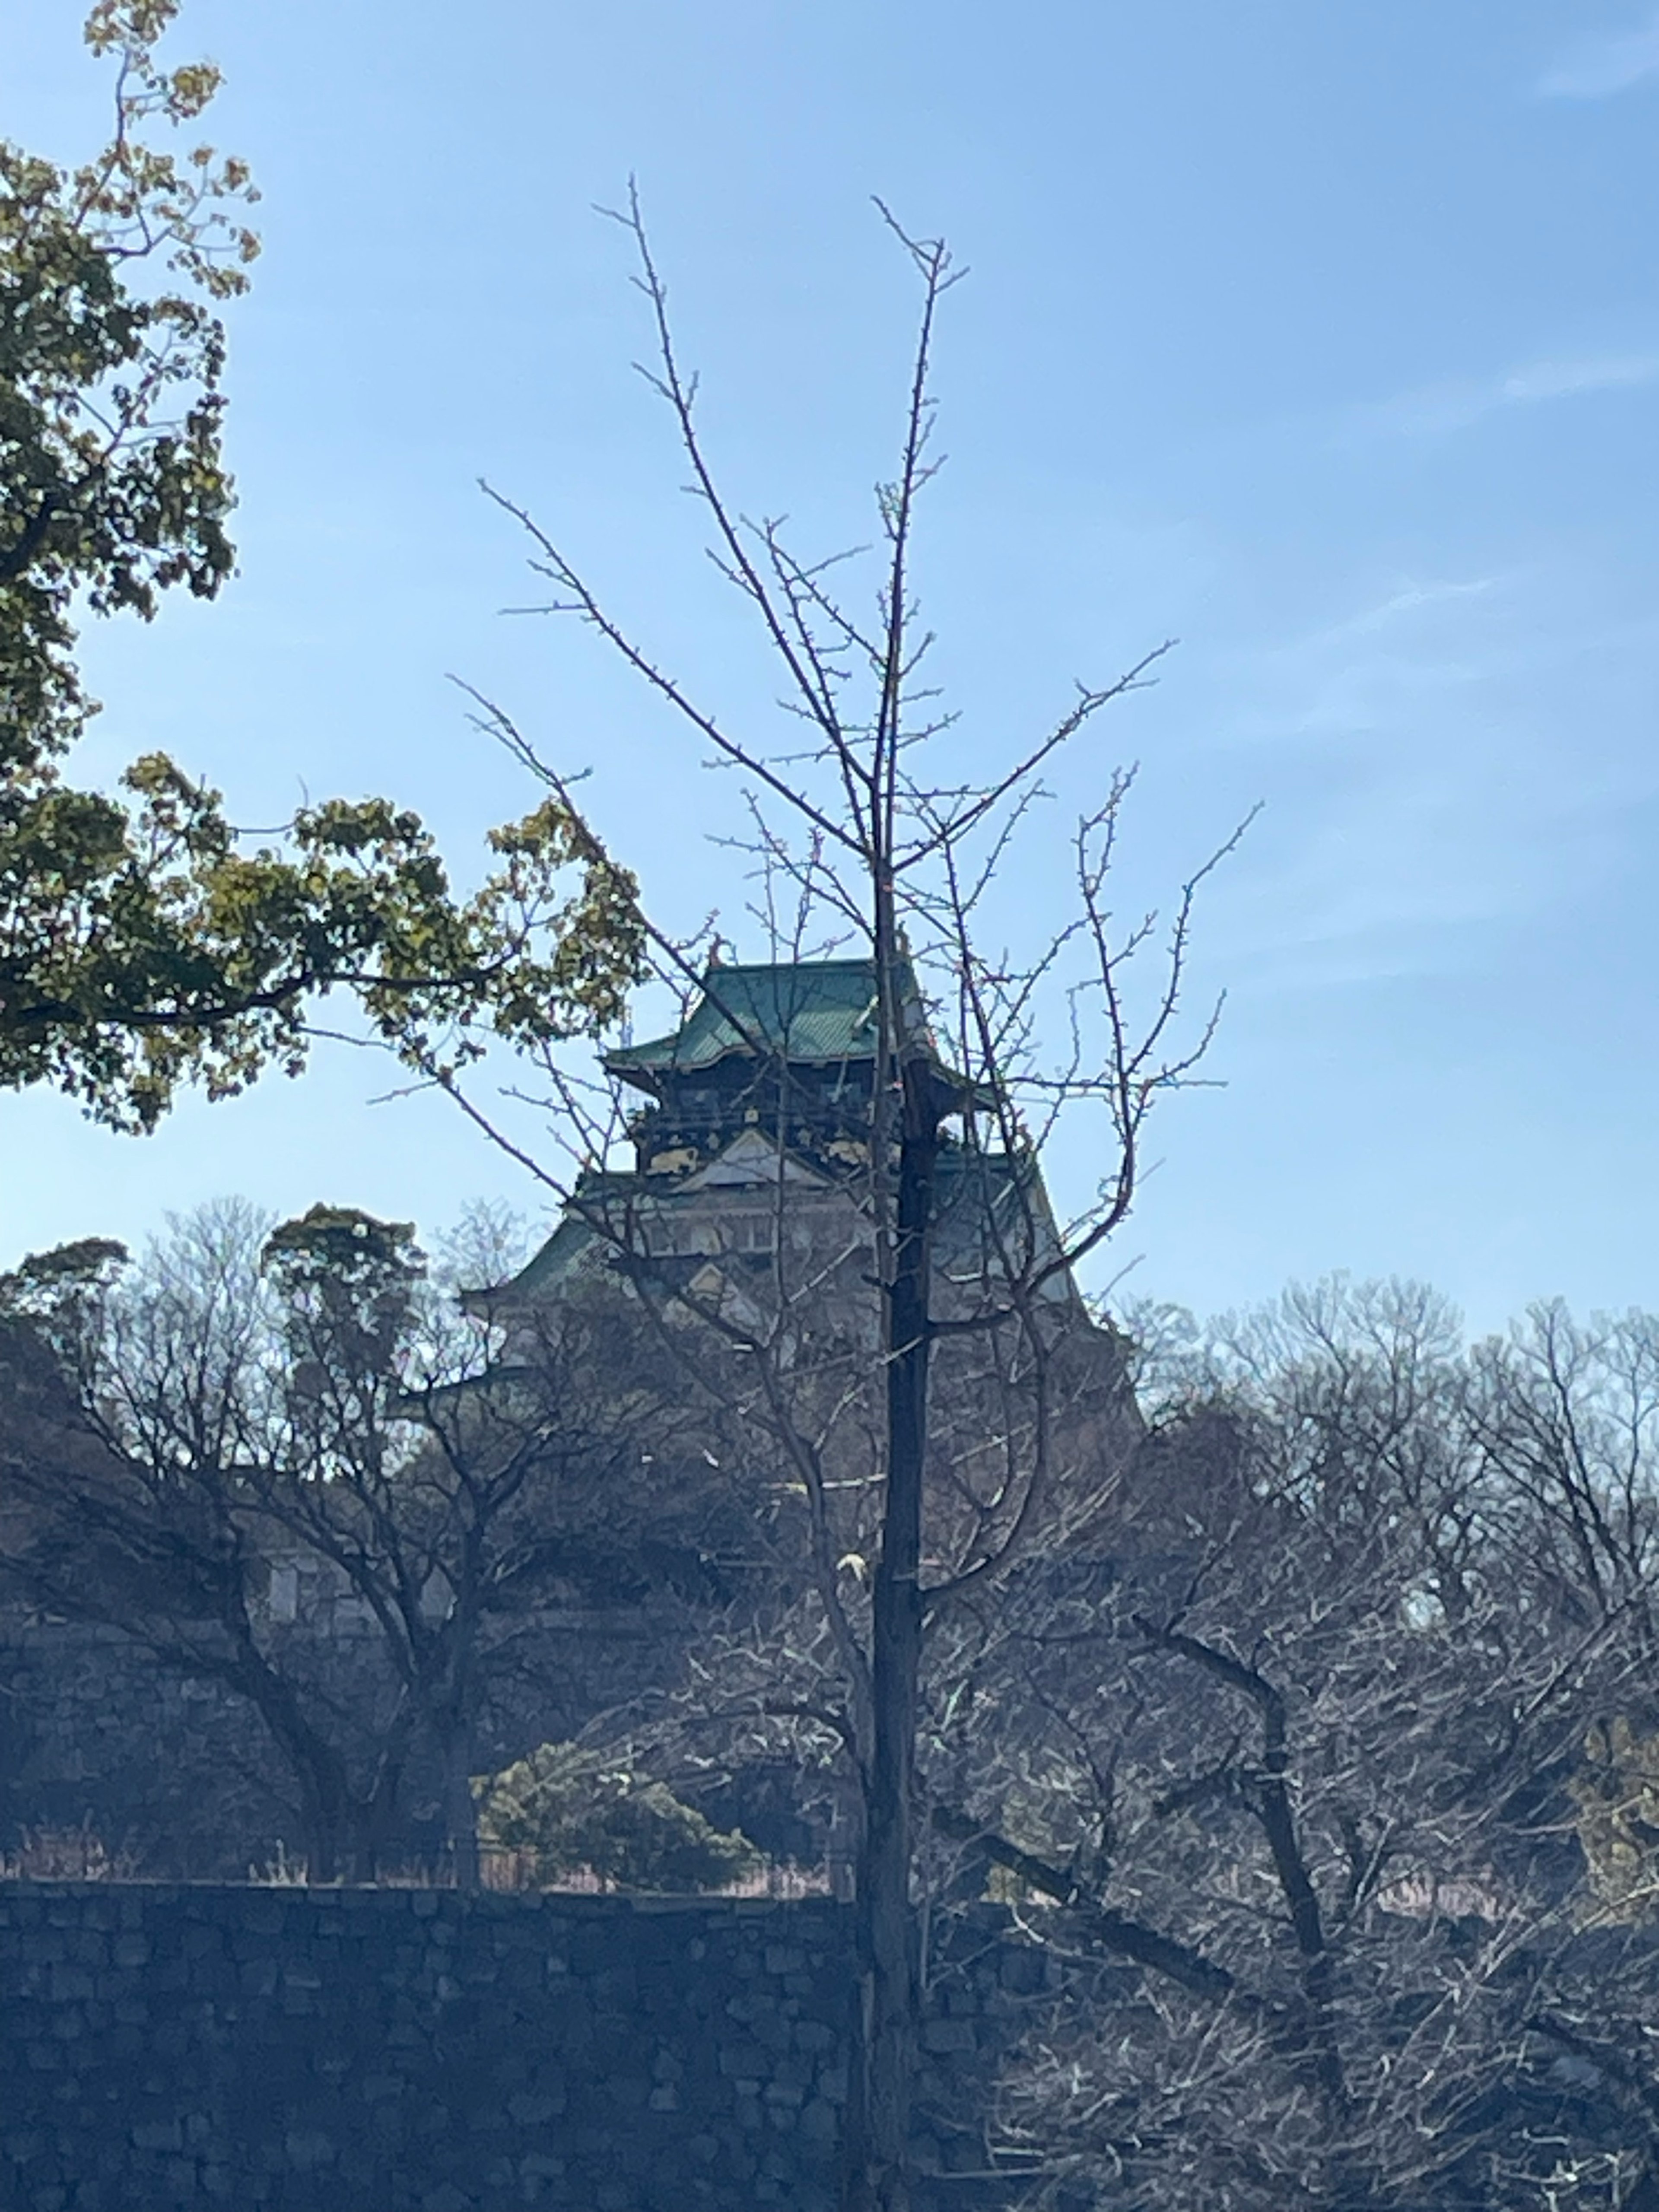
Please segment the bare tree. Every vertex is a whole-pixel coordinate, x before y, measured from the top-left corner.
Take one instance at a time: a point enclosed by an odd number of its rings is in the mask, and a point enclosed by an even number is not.
[[[1476,1347],[1468,1407],[1480,1449],[1504,1479],[1508,1540],[1544,1578],[1570,1633],[1615,1623],[1637,1639],[1650,1664],[1656,1655],[1653,1603],[1659,1557],[1659,1493],[1654,1478],[1656,1445],[1659,1443],[1659,1325],[1651,1315],[1595,1316],[1588,1325],[1577,1322],[1559,1301],[1535,1306],[1508,1334]]]
[[[981,934],[996,890],[1024,866],[1048,767],[1106,708],[1147,682],[1162,647],[1111,682],[1080,686],[1053,720],[985,775],[965,768],[959,732],[932,691],[912,574],[919,502],[934,471],[931,370],[938,312],[957,276],[944,244],[912,238],[883,216],[917,276],[922,303],[894,477],[879,489],[877,578],[868,618],[837,593],[833,563],[798,556],[778,520],[744,521],[720,489],[696,422],[696,380],[683,370],[637,200],[618,219],[633,245],[655,341],[647,379],[670,413],[720,573],[746,604],[784,684],[785,740],[738,735],[658,663],[561,545],[520,507],[501,501],[530,534],[551,611],[574,615],[598,634],[744,788],[760,892],[755,915],[774,964],[829,945],[868,981],[858,1100],[847,1100],[833,1170],[848,1209],[844,1232],[792,1255],[788,1237],[798,1170],[787,1008],[776,1021],[665,932],[653,937],[659,975],[713,1008],[755,1069],[754,1119],[773,1137],[775,1231],[764,1267],[672,1268],[652,1243],[665,1208],[600,1169],[625,1133],[617,1101],[586,1089],[552,1051],[541,1065],[570,1167],[526,1145],[450,1071],[431,1070],[471,1116],[556,1190],[682,1352],[786,1499],[776,1524],[798,1541],[795,1603],[756,1684],[756,1717],[823,1729],[842,1747],[855,1784],[863,2053],[849,2133],[849,2205],[897,2212],[909,2202],[908,2144],[919,1985],[917,1741],[929,1632],[1008,1572],[1036,1528],[1099,1510],[1119,1460],[1109,1424],[1074,1424],[1060,1452],[1056,1409],[1116,1357],[1082,1310],[1073,1272],[1121,1226],[1134,1198],[1148,1113],[1196,1067],[1214,1022],[1182,1023],[1194,894],[1227,844],[1184,887],[1165,930],[1150,915],[1121,926],[1109,908],[1109,878],[1129,775],[1109,775],[1072,836],[1070,916],[1024,953],[1003,950]],[[1096,1124],[1097,1194],[1065,1222],[1050,1213],[1036,1161],[1061,1119]],[[481,718],[562,804],[566,787],[501,711],[480,699]],[[1144,998],[1133,988],[1138,955],[1163,960]],[[839,1326],[820,1319],[847,1289]]]
[[[1258,2212],[1468,2207],[1504,2212],[1647,2203],[1659,2172],[1644,2059],[1659,2016],[1659,1974],[1631,1856],[1640,1847],[1640,1735],[1651,1705],[1638,1614],[1586,1605],[1525,1519],[1528,1493],[1579,1481],[1565,1454],[1545,1484],[1527,1409],[1622,1449],[1600,1465],[1623,1497],[1654,1492],[1650,1442],[1632,1449],[1638,1325],[1576,1332],[1557,1314],[1467,1356],[1444,1305],[1413,1287],[1358,1290],[1331,1284],[1220,1332],[1190,1358],[1121,1499],[1109,1553],[1042,1565],[955,1621],[974,1709],[936,1722],[937,1820],[947,1841],[1013,1886],[1024,1927],[1063,1966],[1005,2081],[1004,2136],[1040,2152],[1048,2188],[1153,2212],[1202,2203]]]
[[[441,1772],[449,1856],[463,1883],[478,1873],[468,1762],[480,1704],[505,1638],[549,1589],[583,1586],[638,1552],[637,1433],[595,1388],[594,1315],[558,1315],[507,1364],[500,1326],[432,1285],[410,1230],[351,1210],[320,1207],[274,1231],[248,1208],[229,1205],[191,1216],[124,1279],[118,1247],[100,1247],[36,1263],[12,1285],[11,1369],[35,1376],[34,1407],[17,1391],[3,1440],[5,1489],[23,1524],[5,1562],[10,1583],[58,1613],[120,1628],[165,1669],[215,1684],[255,1709],[298,1787],[313,1878],[370,1878],[393,1834],[411,1758],[433,1759]],[[349,1650],[328,1630],[336,1611],[351,1615]]]

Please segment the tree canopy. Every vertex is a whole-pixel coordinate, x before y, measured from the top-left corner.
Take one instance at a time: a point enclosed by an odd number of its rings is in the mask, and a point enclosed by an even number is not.
[[[135,762],[117,795],[70,786],[62,764],[95,711],[75,659],[80,613],[154,616],[169,590],[211,599],[234,571],[233,486],[223,452],[224,305],[244,289],[258,241],[243,218],[256,194],[246,163],[199,143],[181,156],[151,142],[200,118],[220,84],[210,63],[162,69],[154,53],[178,0],[97,0],[84,29],[88,47],[117,64],[114,132],[94,160],[68,169],[0,141],[0,1085],[55,1085],[118,1128],[152,1128],[183,1084],[202,1082],[215,1097],[239,1091],[272,1061],[296,1073],[307,1054],[309,1010],[331,990],[349,991],[379,1039],[433,1062],[476,1051],[481,1029],[521,1039],[574,1034],[615,1019],[638,959],[633,879],[611,864],[562,796],[491,835],[491,869],[473,896],[457,897],[432,837],[417,816],[381,798],[330,800],[299,812],[278,842],[250,851],[214,787],[160,752]]]

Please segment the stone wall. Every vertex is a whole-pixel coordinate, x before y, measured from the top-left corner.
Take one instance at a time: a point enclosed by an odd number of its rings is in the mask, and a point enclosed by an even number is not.
[[[283,1802],[283,1775],[268,1739],[251,1710],[210,1685],[166,1674],[134,1643],[111,1629],[53,1623],[0,1637],[0,1855],[14,1848],[25,1830],[88,1828],[115,1855],[144,1873],[246,1878],[250,1863],[269,1860],[279,1837],[293,1850],[297,1841],[296,1817]]]
[[[6,2212],[139,2212],[177,2207],[280,2208],[282,2212],[498,2212],[528,2204],[590,2212],[830,2211],[847,2088],[851,1972],[849,1916],[830,1902],[459,1895],[451,1891],[0,1884],[0,2204]],[[969,1966],[939,1978],[923,2089],[935,2104],[947,2075],[963,2085],[1007,2028],[1039,1957],[978,1941]],[[977,2144],[957,2154],[957,2166],[986,2165]]]
[[[830,1905],[485,1896],[418,1890],[263,1890],[112,1885],[0,1887],[0,2200],[10,2212],[218,2204],[321,2212],[453,2212],[539,2204],[609,2212],[787,2204],[803,2212],[831,2204],[839,2113],[846,2095],[846,1953],[842,1915]]]
[[[279,1840],[291,1856],[304,1849],[295,1783],[252,1706],[211,1682],[189,1679],[157,1665],[137,1643],[114,1630],[82,1624],[9,1620],[0,1612],[0,1856],[15,1848],[23,1830],[88,1827],[144,1878],[240,1881],[273,1859]],[[599,1711],[672,1680],[682,1656],[667,1626],[645,1607],[547,1612],[516,1626],[514,1669],[497,1668],[472,1746],[474,1771],[498,1769],[543,1741],[573,1736]],[[348,1754],[356,1749],[337,1717],[370,1711],[383,1686],[378,1640],[342,1622],[307,1617],[293,1627],[295,1680],[318,1687]],[[388,1855],[393,1863],[430,1859],[441,1841],[441,1784],[417,1750],[404,1794],[403,1821]]]

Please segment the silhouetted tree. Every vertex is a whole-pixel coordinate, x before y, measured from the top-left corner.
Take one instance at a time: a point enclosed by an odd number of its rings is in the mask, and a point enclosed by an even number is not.
[[[647,1520],[663,1545],[670,1532],[638,1485],[641,1395],[619,1416],[595,1347],[595,1316],[560,1315],[507,1362],[501,1329],[433,1284],[410,1226],[323,1206],[274,1230],[236,1205],[191,1216],[130,1272],[118,1246],[88,1245],[34,1261],[7,1282],[9,1410],[0,1435],[5,1495],[19,1526],[4,1565],[11,1584],[63,1616],[116,1626],[168,1669],[217,1683],[255,1708],[298,1784],[313,1878],[371,1875],[391,1833],[410,1759],[422,1745],[441,1765],[450,1850],[463,1882],[477,1875],[468,1754],[489,1667],[505,1632],[548,1589],[635,1575]],[[343,1692],[337,1650],[299,1601],[298,1582],[350,1602],[359,1652]]]

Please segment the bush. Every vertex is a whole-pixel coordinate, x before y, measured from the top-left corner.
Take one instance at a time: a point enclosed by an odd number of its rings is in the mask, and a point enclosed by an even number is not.
[[[586,1869],[610,1889],[693,1892],[714,1890],[741,1880],[757,1868],[760,1854],[740,1831],[718,1832],[698,1811],[677,1798],[666,1785],[608,1767],[599,1755],[568,1743],[547,1743],[496,1775],[474,1778],[481,1844],[486,1850],[527,1856],[544,1884]]]

